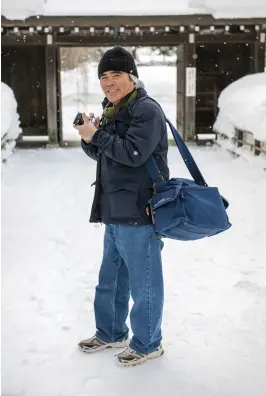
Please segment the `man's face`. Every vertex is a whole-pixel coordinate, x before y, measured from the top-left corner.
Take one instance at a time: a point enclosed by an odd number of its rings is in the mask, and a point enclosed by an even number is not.
[[[101,87],[105,95],[111,103],[116,104],[124,97],[129,93],[133,91],[134,87],[134,84],[130,77],[128,73],[115,71],[104,72],[101,76],[100,81]]]

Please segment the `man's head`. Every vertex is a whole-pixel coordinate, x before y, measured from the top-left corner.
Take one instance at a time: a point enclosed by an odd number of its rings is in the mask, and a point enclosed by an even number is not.
[[[130,53],[120,46],[116,46],[110,50],[106,51],[102,57],[98,66],[98,76],[100,80],[102,90],[110,102],[116,104],[125,96],[129,93],[133,91],[135,84],[130,75],[134,76],[138,78],[138,74],[136,65],[133,57]]]

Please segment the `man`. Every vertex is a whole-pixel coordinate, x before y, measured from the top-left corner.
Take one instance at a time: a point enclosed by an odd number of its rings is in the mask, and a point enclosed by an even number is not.
[[[95,197],[93,202],[90,222],[100,222],[105,224],[104,250],[94,302],[96,326],[97,330],[94,336],[79,343],[80,350],[87,352],[94,352],[109,348],[126,348],[116,356],[118,363],[127,366],[139,364],[163,354],[161,327],[163,304],[163,280],[161,256],[162,242],[154,232],[149,205],[149,200],[153,194],[153,183],[144,164],[152,154],[155,159],[162,175],[166,179],[170,178],[167,163],[168,140],[164,115],[159,105],[149,97],[138,79],[138,72],[132,55],[122,47],[118,46],[105,52],[100,61],[98,68],[98,75],[105,97],[101,122],[97,119],[95,123],[90,122],[83,113],[84,125],[75,126],[82,138],[81,143],[84,152],[91,158],[97,161]],[[130,293],[134,303],[130,315],[131,327],[134,336],[130,341],[126,323]]]

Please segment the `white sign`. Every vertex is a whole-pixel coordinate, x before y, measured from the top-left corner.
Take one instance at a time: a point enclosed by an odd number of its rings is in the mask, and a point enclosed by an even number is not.
[[[196,95],[196,68],[194,67],[187,67],[186,70],[186,96],[189,97],[195,97]]]

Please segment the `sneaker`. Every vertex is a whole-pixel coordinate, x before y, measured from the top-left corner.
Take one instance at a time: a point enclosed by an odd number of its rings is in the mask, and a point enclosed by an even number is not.
[[[88,339],[81,341],[78,345],[80,350],[84,352],[91,353],[100,351],[109,348],[124,348],[128,346],[130,341],[129,337],[127,335],[127,338],[119,342],[108,343],[101,340],[95,335],[94,336]]]
[[[119,365],[122,365],[127,367],[130,366],[135,366],[143,363],[150,359],[156,358],[161,356],[164,354],[164,350],[162,346],[162,344],[160,344],[160,346],[154,351],[148,354],[139,353],[132,349],[132,348],[128,347],[123,351],[117,355],[115,356]]]

